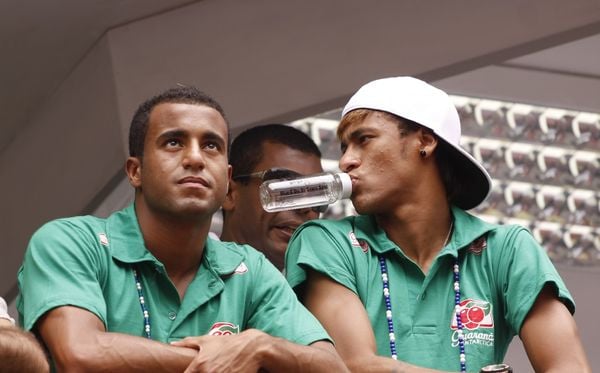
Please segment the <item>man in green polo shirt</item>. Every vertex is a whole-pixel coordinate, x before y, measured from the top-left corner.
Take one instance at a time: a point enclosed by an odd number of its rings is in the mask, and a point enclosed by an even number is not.
[[[303,371],[307,368],[322,371],[344,371],[345,367],[318,321],[300,304],[280,273],[264,256],[248,246],[222,242],[207,238],[212,217],[224,200],[231,171],[228,161],[229,128],[221,106],[210,97],[194,88],[180,87],[162,93],[143,103],[134,116],[130,130],[130,156],[126,162],[126,173],[135,191],[135,203],[105,219],[88,216],[55,220],[41,227],[31,239],[19,276],[20,296],[18,304],[22,325],[38,334],[49,351],[57,370],[103,371],[227,371],[233,368],[253,372],[263,369],[270,371]]]
[[[535,371],[586,372],[590,369],[573,319],[574,301],[543,250],[526,230],[519,227],[488,224],[465,212],[482,202],[490,192],[491,180],[485,169],[459,146],[460,124],[456,109],[446,93],[422,81],[409,77],[395,77],[370,82],[357,91],[344,108],[338,131],[342,149],[340,168],[349,174],[353,183],[352,203],[360,215],[336,221],[311,221],[300,227],[291,239],[286,256],[287,279],[304,302],[336,341],[336,348],[351,370],[428,372],[432,369],[451,371],[478,371],[484,366],[502,362],[512,337],[519,334]]]

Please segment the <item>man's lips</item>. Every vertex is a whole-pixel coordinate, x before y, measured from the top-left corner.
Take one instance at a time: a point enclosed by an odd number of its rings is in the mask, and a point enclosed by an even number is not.
[[[291,236],[296,229],[298,228],[301,223],[302,222],[297,222],[288,221],[284,222],[280,222],[272,225],[273,228],[284,233],[285,234]]]
[[[277,225],[279,226],[275,226],[274,228],[285,232],[291,235],[297,228],[299,226],[283,226]]]
[[[178,181],[178,184],[182,184],[192,186],[196,186],[194,185],[208,187],[210,186],[209,182],[205,179],[201,177],[193,176],[189,176],[183,178]]]

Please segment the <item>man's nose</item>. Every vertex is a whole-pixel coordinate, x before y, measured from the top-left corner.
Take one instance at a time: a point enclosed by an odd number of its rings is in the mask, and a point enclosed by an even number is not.
[[[302,217],[304,221],[310,220],[318,218],[320,213],[317,209],[318,208],[306,207],[308,208],[304,208],[293,210]]]
[[[360,160],[357,153],[348,148],[341,157],[339,161],[339,168],[344,172],[348,172],[356,168],[360,165]]]
[[[188,146],[185,153],[183,161],[183,166],[186,168],[192,168],[194,169],[199,168],[203,168],[205,164],[204,155],[203,157],[202,151],[199,145],[191,144],[193,145]]]

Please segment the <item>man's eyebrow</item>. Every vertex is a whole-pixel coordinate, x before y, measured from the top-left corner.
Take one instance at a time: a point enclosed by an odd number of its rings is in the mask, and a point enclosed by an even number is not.
[[[353,140],[361,136],[367,129],[362,128],[359,128],[352,130],[347,134],[343,135],[341,139],[339,140],[344,140],[349,141]]]
[[[203,136],[204,139],[207,140],[211,140],[216,141],[225,145],[226,141],[221,134],[218,133],[213,131],[207,131]]]
[[[167,138],[179,138],[187,136],[187,132],[183,130],[177,129],[173,129],[175,130],[168,130],[162,133],[158,136],[158,140],[161,140]]]
[[[162,133],[158,136],[157,141],[158,142],[164,141],[165,139],[176,138],[181,139],[189,136],[190,135],[188,131],[180,129],[175,129],[171,130],[168,130]],[[217,132],[213,131],[207,131],[201,135],[202,137],[202,141],[213,141],[217,142],[222,145],[226,145],[226,140],[222,135]]]

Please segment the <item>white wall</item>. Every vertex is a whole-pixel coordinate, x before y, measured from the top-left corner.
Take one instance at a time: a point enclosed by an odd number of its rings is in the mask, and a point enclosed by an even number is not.
[[[29,238],[38,227],[49,219],[81,213],[83,209],[111,177],[124,158],[116,106],[113,75],[110,62],[108,45],[105,40],[98,44],[77,67],[70,76],[48,100],[38,110],[30,123],[0,156],[0,167],[2,219],[1,230],[3,253],[0,265],[0,294],[4,296],[14,288],[16,273]]]

